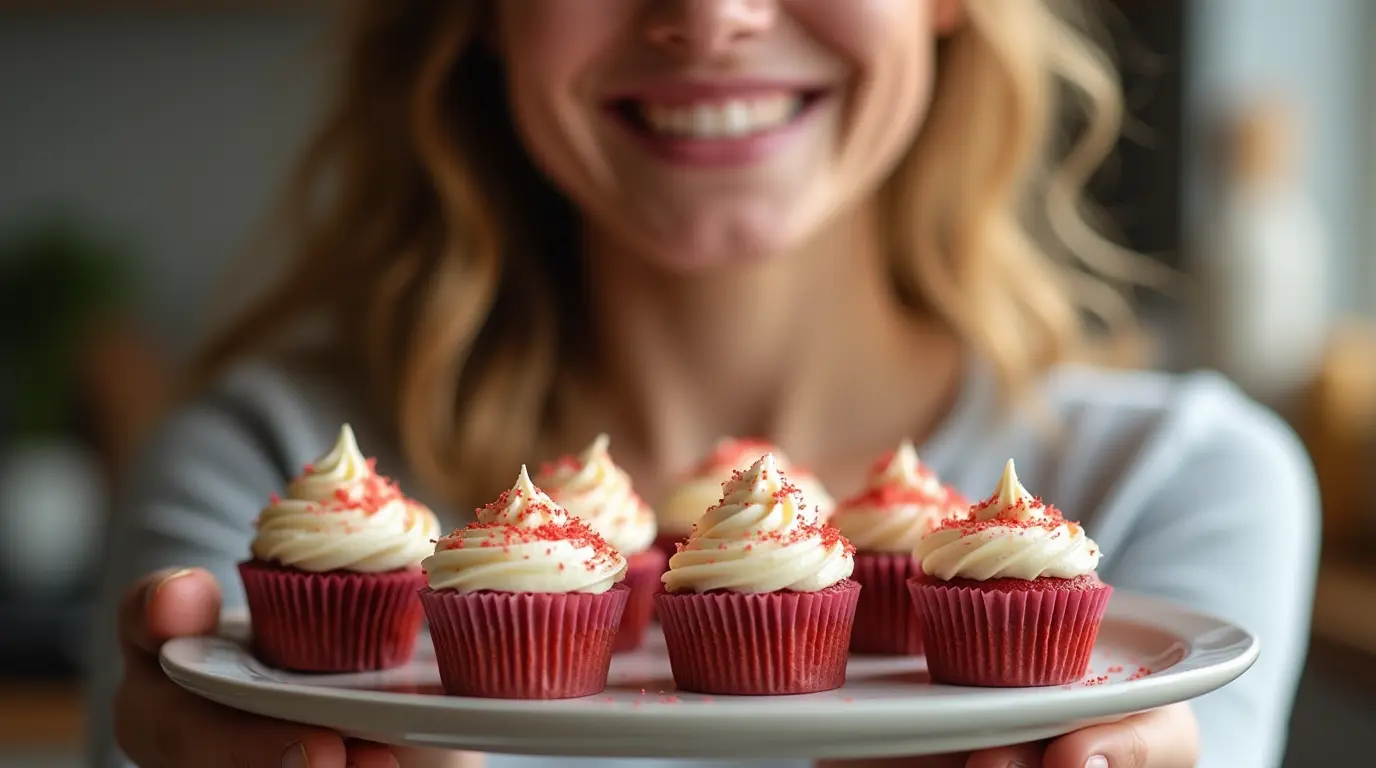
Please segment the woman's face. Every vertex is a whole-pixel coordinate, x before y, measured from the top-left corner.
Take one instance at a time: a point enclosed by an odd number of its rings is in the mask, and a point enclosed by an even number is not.
[[[912,141],[922,121],[933,84],[934,38],[957,21],[959,0],[497,0],[498,40],[508,79],[508,93],[516,127],[533,159],[582,211],[595,232],[668,270],[690,272],[783,252],[804,245],[836,212],[854,206],[881,182]]]

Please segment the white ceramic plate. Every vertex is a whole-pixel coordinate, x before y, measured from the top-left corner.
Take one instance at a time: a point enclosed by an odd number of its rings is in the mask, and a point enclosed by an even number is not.
[[[348,735],[385,743],[534,755],[712,758],[847,757],[934,754],[1029,741],[1059,735],[1085,725],[1200,696],[1233,681],[1253,664],[1259,651],[1256,639],[1240,627],[1157,600],[1118,592],[1113,595],[1086,680],[1073,685],[1030,689],[978,689],[929,684],[922,659],[851,657],[846,687],[829,693],[782,697],[717,697],[675,692],[661,634],[652,629],[643,650],[614,659],[607,691],[584,699],[528,702],[443,696],[428,637],[421,637],[416,659],[407,667],[386,672],[342,675],[301,675],[277,671],[260,664],[245,650],[246,622],[242,614],[226,616],[221,637],[177,639],[163,646],[162,665],[171,679],[192,692],[239,710],[336,729]]]

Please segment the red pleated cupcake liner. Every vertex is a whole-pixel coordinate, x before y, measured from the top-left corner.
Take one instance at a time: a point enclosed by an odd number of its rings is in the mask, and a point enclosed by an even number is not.
[[[451,695],[482,698],[537,699],[575,698],[595,694],[605,689],[614,642],[631,589],[619,583],[602,594],[572,593],[568,594],[435,591],[427,588],[419,592],[435,649],[443,688]]]
[[[246,561],[238,565],[252,624],[252,648],[258,659],[273,667],[300,672],[329,673],[372,671],[402,666],[412,658],[423,614],[416,592],[427,583],[420,569],[373,574],[342,571],[310,573],[259,561]]]
[[[1030,589],[1008,590],[967,581],[954,586],[922,575],[907,582],[922,624],[928,670],[933,683],[988,687],[1033,687],[1071,684],[1082,679],[1088,668],[1094,644],[1113,588],[1096,580],[1096,586],[1077,589],[1058,588],[1056,579],[1040,579],[1030,582]]]
[[[850,579],[861,584],[863,588],[858,601],[855,622],[851,637],[850,651],[857,654],[894,655],[917,655],[923,652],[922,629],[907,582],[921,573],[910,554],[870,553],[856,553],[854,572]]]
[[[704,593],[661,593],[656,599],[675,683],[680,690],[719,695],[780,695],[809,693],[837,689],[845,683],[848,648],[861,585],[848,580],[818,592],[779,592],[760,594],[721,592]]]
[[[655,607],[655,596],[663,589],[662,576],[667,565],[667,557],[656,548],[628,557],[628,569],[624,582],[630,591],[613,648],[614,653],[633,651],[642,645],[646,630],[654,617]]]

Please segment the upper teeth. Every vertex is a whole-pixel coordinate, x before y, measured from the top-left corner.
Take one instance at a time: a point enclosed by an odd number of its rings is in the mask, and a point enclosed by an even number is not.
[[[786,123],[793,118],[801,105],[801,97],[796,94],[779,94],[769,96],[682,105],[659,105],[641,102],[640,108],[644,121],[656,132],[691,138],[708,139],[727,137],[738,137],[770,130]]]

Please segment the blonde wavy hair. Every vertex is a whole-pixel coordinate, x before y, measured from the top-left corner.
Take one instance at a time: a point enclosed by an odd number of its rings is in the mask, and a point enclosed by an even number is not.
[[[363,1],[346,14],[339,94],[289,187],[281,219],[294,229],[294,257],[282,278],[205,348],[198,369],[202,381],[242,356],[260,353],[308,318],[322,318],[349,347],[336,349],[366,375],[367,392],[390,422],[417,476],[458,501],[471,500],[537,448],[550,409],[559,357],[578,340],[578,292],[553,289],[579,279],[565,251],[577,238],[577,212],[531,165],[509,121],[499,64],[482,42],[492,3]],[[1087,313],[1117,323],[1130,317],[1123,289],[1136,264],[1098,235],[1082,213],[1081,189],[1120,135],[1122,100],[1117,75],[1105,51],[1090,40],[1088,16],[1071,3],[1052,0],[966,0],[967,23],[939,44],[934,102],[919,135],[882,190],[895,285],[914,309],[932,313],[995,365],[1008,393],[1074,353],[1085,338]],[[1077,137],[1065,136],[1067,107],[1075,107]]]

